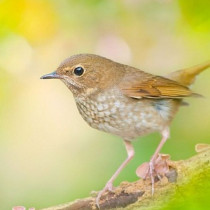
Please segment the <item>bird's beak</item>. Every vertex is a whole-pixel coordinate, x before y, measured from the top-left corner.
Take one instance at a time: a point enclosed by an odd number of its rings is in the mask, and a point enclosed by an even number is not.
[[[55,72],[57,71],[50,73],[42,76],[40,79],[61,79],[61,76],[60,75]]]

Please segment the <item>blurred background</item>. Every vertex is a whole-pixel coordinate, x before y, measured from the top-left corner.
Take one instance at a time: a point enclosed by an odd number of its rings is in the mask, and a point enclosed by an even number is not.
[[[38,0],[0,0],[0,166],[0,209],[9,209],[17,205],[40,208],[51,206],[88,196],[92,190],[99,190],[103,188],[106,182],[126,157],[124,145],[120,138],[90,128],[83,120],[79,114],[70,91],[59,81],[55,80],[43,81],[39,79],[42,75],[53,71],[63,59],[78,53],[95,53],[123,63],[131,65],[155,74],[164,75],[172,71],[202,63],[210,59],[210,0],[193,0],[189,1],[175,0]],[[194,147],[197,143],[210,143],[210,69],[200,75],[193,87],[194,91],[202,94],[206,98],[197,98],[187,99],[191,106],[181,108],[171,126],[171,137],[165,145],[162,152],[169,153],[174,160],[185,159],[195,154]],[[149,160],[160,140],[160,134],[154,134],[138,139],[134,144],[137,155],[115,181],[115,186],[124,180],[133,181],[138,179],[135,173],[136,168],[143,162]]]

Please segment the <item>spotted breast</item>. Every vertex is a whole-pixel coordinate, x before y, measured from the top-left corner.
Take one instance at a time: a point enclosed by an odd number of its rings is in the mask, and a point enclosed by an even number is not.
[[[144,99],[138,100],[126,97],[116,88],[113,88],[108,90],[100,92],[100,93],[87,96],[87,94],[79,96],[75,98],[78,109],[81,115],[84,119],[91,127],[110,133],[120,136],[127,140],[132,140],[138,136],[142,136],[146,134],[151,133],[151,128],[153,132],[162,130],[172,119],[171,112],[176,109],[176,100],[170,99],[155,100],[151,99]]]

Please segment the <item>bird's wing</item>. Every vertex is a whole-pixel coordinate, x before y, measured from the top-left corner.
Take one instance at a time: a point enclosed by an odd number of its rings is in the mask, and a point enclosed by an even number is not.
[[[178,83],[178,82],[163,77],[157,76],[156,76],[139,71],[139,73],[136,72],[126,75],[120,83],[119,86],[124,95],[128,96],[128,97],[140,99],[141,98],[158,98],[156,99],[165,98],[182,98],[184,97],[193,95],[193,92],[187,87]]]

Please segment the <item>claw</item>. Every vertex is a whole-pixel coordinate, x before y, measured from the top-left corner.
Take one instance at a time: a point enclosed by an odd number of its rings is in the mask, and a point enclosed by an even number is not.
[[[100,208],[99,202],[102,194],[103,194],[103,191],[104,190],[100,191],[96,199],[96,205],[98,208],[99,210]]]
[[[144,179],[149,178],[151,179],[152,189],[151,188],[152,194],[153,196],[154,194],[154,188],[155,180],[156,176],[160,181],[162,179],[162,175],[163,177],[169,170],[169,165],[167,161],[169,160],[170,156],[168,155],[163,154],[159,154],[157,158],[153,160],[154,159],[149,160],[151,161],[149,162],[144,163],[137,168],[136,172],[137,176]]]
[[[154,187],[155,179],[156,175],[161,181],[161,176],[159,175],[157,169],[156,171],[156,166],[154,162],[152,160],[149,162],[143,163],[141,166],[137,168],[136,172],[139,177],[144,179],[148,178],[152,179],[151,180],[152,189],[151,187],[152,195],[154,195]]]
[[[97,196],[96,201],[96,205],[98,208],[99,210],[100,208],[100,204],[99,206],[100,199],[104,192],[105,193],[107,191],[113,192],[113,184],[110,182],[108,182],[103,189],[103,190],[100,191]]]
[[[152,189],[152,197],[154,194],[154,174],[155,170],[153,161],[150,161],[149,164],[149,173],[151,181],[152,186],[151,191]]]

